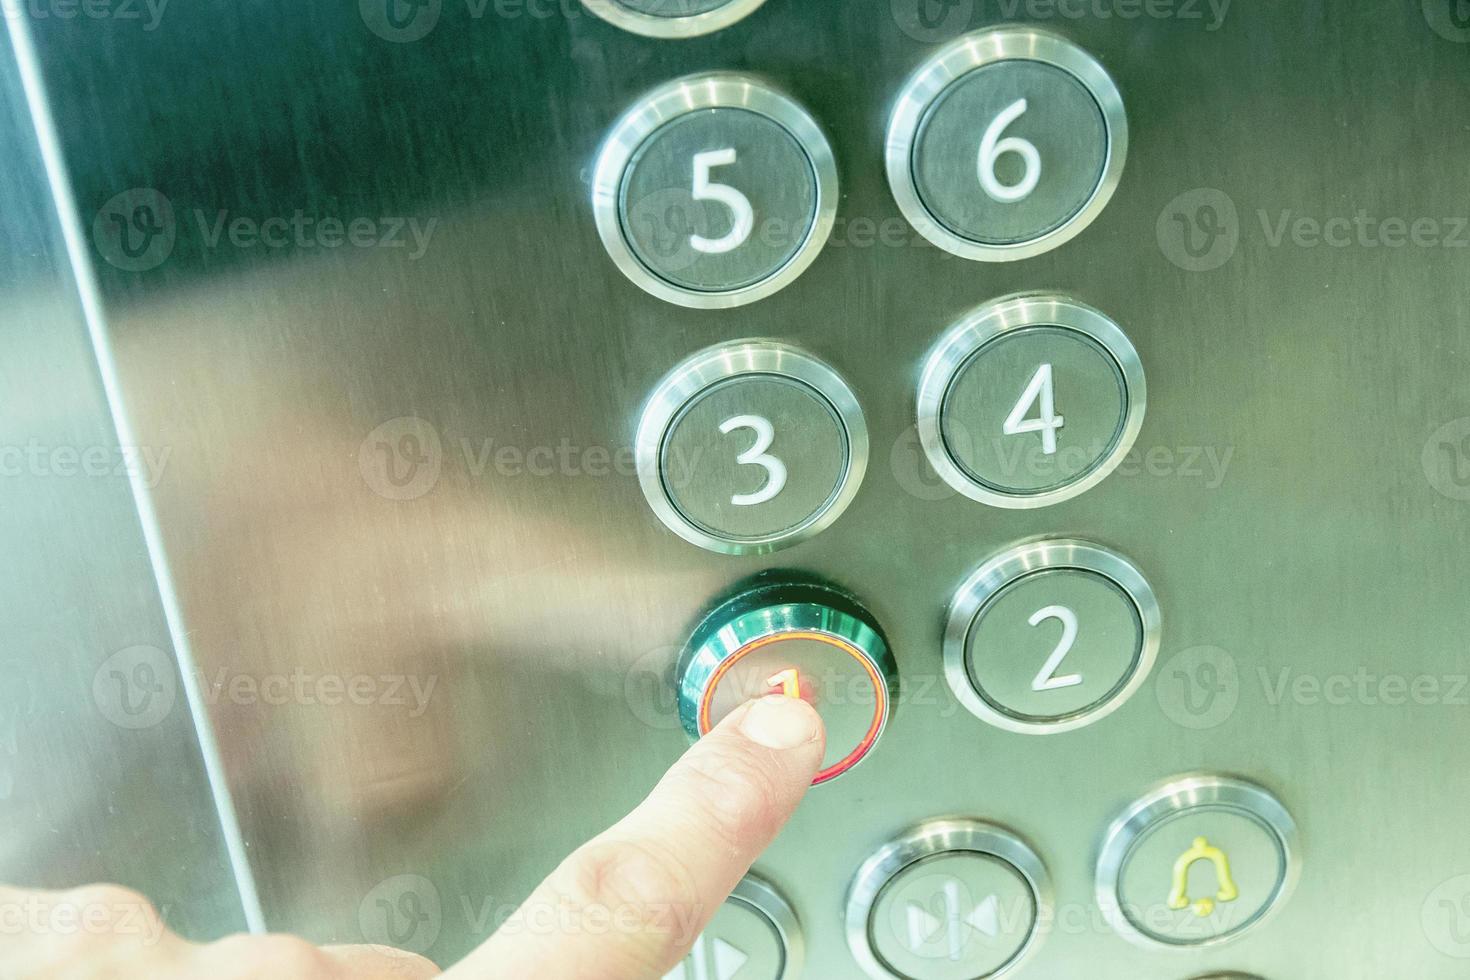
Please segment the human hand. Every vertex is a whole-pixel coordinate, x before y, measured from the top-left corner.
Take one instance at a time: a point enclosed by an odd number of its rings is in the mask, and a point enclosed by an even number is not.
[[[740,707],[685,753],[635,811],[566,858],[494,936],[441,976],[449,980],[552,978],[556,980],[655,980],[670,970],[687,952],[724,900],[792,815],[820,766],[826,739],[818,713],[803,701],[774,694]],[[62,893],[0,888],[0,978],[95,980],[118,977],[301,980],[414,980],[441,975],[438,967],[420,956],[379,946],[316,946],[290,935],[238,936],[196,945],[171,934],[144,897],[118,886],[92,885]]]

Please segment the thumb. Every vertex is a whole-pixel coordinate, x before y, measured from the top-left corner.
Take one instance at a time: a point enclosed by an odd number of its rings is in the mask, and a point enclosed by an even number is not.
[[[685,954],[750,866],[785,825],[817,774],[824,752],[825,735],[819,714],[803,700],[775,695],[742,705],[685,753],[634,812],[575,852],[547,878],[494,936],[444,975],[452,980],[485,980],[493,978],[555,977],[562,980],[654,980],[669,971]]]

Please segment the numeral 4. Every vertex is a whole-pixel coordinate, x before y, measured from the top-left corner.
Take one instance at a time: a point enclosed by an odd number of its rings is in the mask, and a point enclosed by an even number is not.
[[[1048,455],[1057,453],[1057,430],[1065,425],[1064,418],[1056,414],[1052,364],[1044,363],[1038,368],[1003,424],[1003,434],[1016,435],[1034,432],[1041,432],[1043,452]],[[1028,418],[1033,404],[1037,405],[1037,418]]]

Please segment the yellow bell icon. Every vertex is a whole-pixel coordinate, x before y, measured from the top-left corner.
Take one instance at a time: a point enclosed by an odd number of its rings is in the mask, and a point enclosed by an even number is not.
[[[1191,909],[1197,917],[1206,917],[1213,913],[1217,902],[1230,902],[1236,900],[1239,894],[1231,873],[1228,857],[1220,849],[1209,844],[1208,840],[1202,836],[1194,839],[1191,847],[1176,860],[1173,870],[1173,882],[1167,906],[1174,910]],[[1188,894],[1188,876],[1191,868],[1197,861],[1210,861],[1216,871],[1219,887],[1215,898],[1205,897],[1194,901]]]

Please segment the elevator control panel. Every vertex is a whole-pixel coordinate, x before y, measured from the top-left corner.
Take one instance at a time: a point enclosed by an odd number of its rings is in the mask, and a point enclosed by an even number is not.
[[[602,142],[592,183],[596,227],[613,264],[646,294],[691,310],[726,310],[755,302],[793,284],[830,236],[838,195],[838,164],[820,124],[798,101],[757,76],[714,71],[670,80],[630,106]],[[889,116],[882,158],[893,200],[917,234],[955,257],[1006,263],[1042,254],[1081,234],[1110,201],[1127,158],[1128,124],[1120,92],[1098,60],[1049,31],[1006,27],[972,33],[939,48],[913,70]],[[1133,449],[1149,403],[1143,361],[1122,324],[1076,297],[1038,290],[1001,295],[932,330],[934,338],[914,375],[895,369],[891,384],[909,387],[910,423],[923,459],[942,484],[999,520],[1006,511],[1042,509],[1078,497],[1108,478]],[[724,556],[760,555],[799,544],[834,525],[860,488],[868,458],[869,425],[853,388],[819,356],[782,341],[730,338],[677,360],[644,401],[635,436],[638,476],[652,515],[684,541]],[[1067,735],[1121,710],[1151,676],[1160,646],[1164,610],[1143,569],[1110,546],[1044,533],[977,559],[973,572],[934,604],[944,632],[935,650],[954,699],[1000,738]],[[817,785],[843,777],[873,752],[894,717],[911,651],[891,651],[877,620],[845,589],[773,572],[716,600],[682,647],[675,678],[680,723],[696,739],[749,699],[774,694],[806,699],[823,715],[829,738]],[[1016,974],[1055,928],[1053,888],[1045,859],[1023,836],[980,815],[936,818],[896,836],[853,872],[845,919],[850,956],[874,980],[979,980]],[[1249,932],[1287,899],[1297,873],[1296,825],[1270,791],[1237,777],[1189,774],[1145,795],[1100,836],[1093,898],[1112,932],[1148,949],[1211,947]],[[778,978],[791,968],[790,935],[770,923],[792,914],[761,888],[774,913],[738,894],[671,977]],[[637,31],[650,25],[638,4],[622,0],[611,19]],[[735,7],[711,2],[688,11],[687,24]]]

